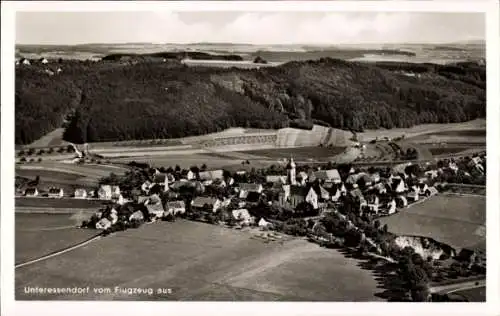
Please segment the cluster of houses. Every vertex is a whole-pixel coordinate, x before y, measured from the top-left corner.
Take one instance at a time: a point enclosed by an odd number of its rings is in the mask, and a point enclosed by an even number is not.
[[[405,173],[409,164],[396,166],[388,173],[361,171],[351,168],[348,174],[341,175],[337,169],[326,169],[316,168],[297,172],[297,167],[292,157],[287,161],[286,168],[282,174],[267,175],[262,183],[245,183],[240,180],[246,171],[239,171],[231,175],[221,170],[214,170],[195,172],[187,170],[174,174],[156,170],[152,177],[132,192],[121,192],[120,187],[115,185],[101,185],[96,191],[80,188],[75,190],[73,195],[75,199],[84,199],[93,198],[123,206],[131,202],[145,206],[149,214],[153,214],[158,218],[170,215],[177,215],[185,213],[186,209],[204,214],[214,214],[224,208],[239,222],[243,224],[267,223],[266,219],[253,219],[248,210],[264,203],[293,211],[305,205],[319,214],[334,205],[341,205],[347,198],[356,202],[360,213],[367,212],[376,216],[393,214],[399,209],[439,192],[432,184],[434,179],[444,172],[455,173],[459,171],[455,161],[446,161],[445,165],[423,171],[417,175]],[[485,158],[474,157],[467,163],[467,167],[483,174]],[[186,187],[195,189],[196,193],[190,200],[184,200],[179,192]],[[61,188],[49,188],[48,197],[59,198],[65,196]],[[38,196],[40,192],[35,188],[27,188],[24,196]],[[163,196],[164,203],[158,196]]]
[[[144,182],[139,189],[134,190],[133,198],[123,198],[119,186],[103,185],[96,192],[97,198],[121,205],[132,202],[145,206],[149,214],[156,218],[186,213],[186,201],[181,198],[179,191],[186,186],[199,188],[188,206],[191,211],[206,214],[214,214],[223,209],[227,210],[237,222],[244,225],[257,224],[265,227],[269,222],[264,218],[254,219],[247,210],[264,203],[291,210],[305,204],[319,214],[333,204],[342,204],[342,197],[348,196],[358,202],[360,212],[370,212],[377,215],[395,213],[398,207],[403,207],[424,197],[436,194],[437,190],[426,183],[427,178],[419,179],[410,186],[409,176],[401,172],[394,172],[387,177],[383,177],[378,173],[358,172],[352,168],[344,180],[337,169],[325,170],[321,169],[297,172],[296,165],[292,157],[286,165],[286,175],[267,175],[264,183],[244,183],[235,181],[236,175],[242,175],[244,171],[237,172],[232,176],[225,176],[222,170],[203,171],[196,174],[190,170],[184,170],[177,179],[173,174],[156,171],[150,180]],[[75,191],[75,198],[84,198],[85,190]],[[167,202],[162,202],[160,195],[166,197]],[[225,193],[214,195],[213,191]],[[208,190],[224,188],[224,190]]]

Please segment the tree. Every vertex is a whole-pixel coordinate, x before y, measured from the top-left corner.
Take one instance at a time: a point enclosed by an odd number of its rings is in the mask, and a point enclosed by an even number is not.
[[[201,168],[199,169],[202,171],[206,171],[207,169],[207,165],[206,164],[202,164]]]
[[[175,168],[175,172],[177,173],[181,172],[181,167],[178,165],[176,165]]]
[[[374,228],[378,230],[380,229],[381,224],[379,220],[375,220],[374,223]]]

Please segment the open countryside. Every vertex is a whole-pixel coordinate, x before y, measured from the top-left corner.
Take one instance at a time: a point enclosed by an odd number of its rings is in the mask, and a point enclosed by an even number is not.
[[[486,154],[486,83],[485,42],[470,43],[365,45],[340,46],[213,44],[146,44],[16,45],[15,294],[16,300],[227,301],[275,301],[432,302],[485,301],[486,249]],[[26,289],[88,287],[84,293],[36,293]]]

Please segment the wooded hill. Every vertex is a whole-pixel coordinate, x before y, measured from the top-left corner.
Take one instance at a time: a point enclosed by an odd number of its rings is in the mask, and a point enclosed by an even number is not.
[[[280,66],[246,70],[233,68],[229,69],[201,67],[188,67],[177,61],[160,62],[144,61],[136,63],[112,61],[92,62],[71,61],[16,67],[16,144],[28,144],[63,124],[65,118],[69,119],[64,139],[77,143],[86,142],[182,137],[219,131],[231,127],[278,128],[289,126],[309,126],[313,122],[338,128],[359,131],[364,129],[406,127],[423,123],[448,123],[465,121],[485,116],[486,108],[485,79],[486,67],[471,63],[448,65],[385,63],[371,64],[350,62],[327,58],[314,61],[292,62]],[[44,73],[46,69],[56,70],[61,67],[62,73],[51,75]]]

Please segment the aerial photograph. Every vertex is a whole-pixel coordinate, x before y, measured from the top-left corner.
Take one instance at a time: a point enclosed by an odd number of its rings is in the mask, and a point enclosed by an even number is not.
[[[15,27],[15,298],[19,301],[257,301],[326,302],[486,302],[486,42],[484,13],[417,12],[306,12],[186,11],[34,12],[16,12]]]

